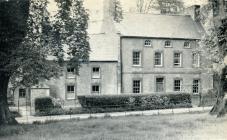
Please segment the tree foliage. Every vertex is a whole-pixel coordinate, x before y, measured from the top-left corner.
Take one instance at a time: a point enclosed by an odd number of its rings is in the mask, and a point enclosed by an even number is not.
[[[184,8],[184,3],[180,0],[137,0],[137,12],[142,13],[153,13],[155,11],[159,11],[159,13],[164,14],[178,14],[183,12]]]
[[[83,0],[55,0],[58,3],[59,9],[54,21],[50,21],[50,15],[46,8],[47,8],[48,0],[10,0],[8,1],[0,2],[0,70],[0,124],[12,122],[12,118],[10,115],[7,102],[7,87],[11,81],[11,85],[16,86],[22,85],[29,87],[37,83],[41,80],[50,79],[51,77],[58,76],[61,72],[61,62],[67,57],[70,66],[78,70],[81,63],[81,61],[88,61],[89,55],[89,47],[87,31],[86,32],[87,27],[88,15],[83,6]]]
[[[221,24],[216,24],[217,22],[217,18],[213,17],[215,10],[216,6],[215,4],[215,7],[213,3],[209,3],[206,7],[208,8],[210,12],[206,11],[207,12],[203,17],[204,24],[208,23],[206,27],[207,33],[202,39],[200,45],[205,55],[210,61],[213,69],[212,69],[214,73],[215,78],[214,76],[215,81],[214,82],[215,88],[217,92],[217,99],[216,103],[212,109],[210,114],[218,114],[216,115],[221,116],[226,113],[225,104],[225,100],[223,100],[224,96],[225,96],[224,91],[224,85],[226,78],[226,65],[225,60],[227,53],[227,48],[226,44],[227,40],[227,24],[226,20],[221,21],[223,22],[218,21]]]
[[[60,50],[57,51],[57,56],[64,56],[63,54],[67,53],[67,56],[69,60],[68,65],[73,68],[75,68],[77,73],[78,73],[81,62],[87,62],[89,58],[89,53],[90,49],[88,40],[89,40],[88,34],[86,30],[87,30],[88,26],[88,15],[87,11],[83,8],[83,0],[56,0],[59,9],[57,15],[56,13],[54,23],[53,27],[54,29],[54,34],[57,39],[54,43],[54,47],[58,46]],[[63,49],[66,48],[68,49]]]
[[[121,4],[119,0],[114,0],[113,4],[114,6],[112,13],[114,21],[119,22],[121,22],[123,19],[123,12]]]

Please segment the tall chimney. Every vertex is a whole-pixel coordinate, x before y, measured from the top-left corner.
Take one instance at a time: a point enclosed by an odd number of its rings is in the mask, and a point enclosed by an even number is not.
[[[190,15],[194,21],[199,22],[200,22],[200,5],[194,5],[192,6],[191,6],[185,9],[185,14]]]

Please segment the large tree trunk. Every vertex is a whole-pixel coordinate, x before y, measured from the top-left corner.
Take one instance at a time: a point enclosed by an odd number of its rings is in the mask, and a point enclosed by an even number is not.
[[[0,73],[0,125],[9,124],[15,124],[17,123],[15,119],[11,114],[9,108],[7,100],[7,90],[9,81],[9,77],[8,75],[4,73]]]
[[[226,111],[226,99],[223,97],[225,97],[225,93],[223,87],[224,89],[225,77],[225,67],[222,71],[221,75],[217,75],[216,79],[217,78],[215,81],[216,81],[216,87],[215,87],[217,90],[217,99],[215,104],[212,109],[211,108],[210,114],[215,115],[217,115],[217,117],[221,117],[221,116],[225,115]]]

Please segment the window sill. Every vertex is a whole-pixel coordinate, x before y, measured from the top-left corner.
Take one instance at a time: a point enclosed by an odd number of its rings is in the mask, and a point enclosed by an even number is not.
[[[154,65],[155,68],[162,68],[164,66],[162,65]]]
[[[68,98],[65,100],[75,100],[77,98]]]
[[[132,67],[142,67],[142,65],[132,65]]]
[[[171,46],[164,46],[164,48],[174,48]]]
[[[97,77],[92,77],[92,79],[101,79],[101,77],[95,78]]]

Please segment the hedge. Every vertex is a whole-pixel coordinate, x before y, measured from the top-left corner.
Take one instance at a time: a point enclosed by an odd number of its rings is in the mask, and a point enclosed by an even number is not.
[[[39,98],[36,98],[35,101],[35,109],[36,115],[49,115],[54,114],[58,115],[56,114],[61,114],[61,111],[59,110],[62,110],[61,106],[58,105],[53,103],[53,99],[50,97],[43,97]]]
[[[82,107],[88,109],[89,109],[93,112],[98,112],[117,111],[138,110],[145,110],[162,109],[179,108],[188,107],[192,107],[191,102],[191,98],[190,94],[181,93],[177,93],[175,94],[165,94],[145,95],[106,95],[86,96],[78,96],[79,101]]]

